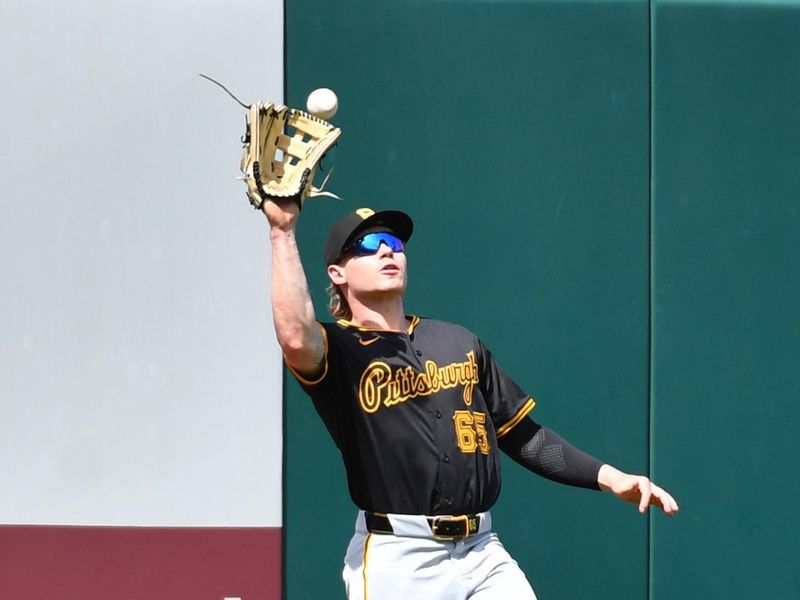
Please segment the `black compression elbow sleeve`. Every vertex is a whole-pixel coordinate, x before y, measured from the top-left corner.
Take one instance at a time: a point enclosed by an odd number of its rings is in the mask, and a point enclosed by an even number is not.
[[[597,459],[572,446],[552,430],[538,424],[530,418],[526,418],[499,440],[499,447],[514,460],[528,469],[544,477],[563,484],[591,489],[599,490],[597,479],[599,470],[603,463]]]

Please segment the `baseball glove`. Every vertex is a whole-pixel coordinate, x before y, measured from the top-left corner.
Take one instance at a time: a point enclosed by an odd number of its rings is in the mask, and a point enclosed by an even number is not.
[[[250,105],[245,134],[242,139],[243,150],[240,168],[247,187],[247,193],[250,203],[258,210],[267,199],[280,203],[294,200],[301,208],[306,197],[323,195],[338,198],[335,194],[323,190],[328,178],[326,177],[319,189],[313,185],[316,169],[328,150],[334,145],[342,131],[327,122],[302,111],[267,102],[257,102]]]

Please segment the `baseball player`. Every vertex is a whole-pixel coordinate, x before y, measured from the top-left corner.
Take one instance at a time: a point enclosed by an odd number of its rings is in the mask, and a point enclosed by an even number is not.
[[[343,576],[349,600],[444,600],[536,599],[529,582],[492,530],[491,508],[500,493],[500,450],[539,475],[569,485],[608,491],[646,511],[653,504],[671,516],[679,510],[672,496],[645,477],[627,474],[582,452],[529,417],[536,402],[505,374],[475,334],[457,325],[406,314],[402,299],[407,283],[405,247],[412,235],[412,219],[403,212],[360,209],[331,224],[324,251],[335,323],[317,322],[294,234],[299,211],[296,203],[265,202],[261,208],[269,220],[272,251],[272,303],[276,333],[288,367],[309,396],[341,453],[346,470],[350,494],[358,509],[354,533],[346,553]]]

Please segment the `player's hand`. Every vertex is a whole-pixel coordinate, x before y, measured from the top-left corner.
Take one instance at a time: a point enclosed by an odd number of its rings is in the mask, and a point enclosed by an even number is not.
[[[623,501],[639,505],[639,513],[645,513],[649,506],[656,506],[662,509],[667,516],[672,516],[680,510],[676,501],[667,491],[653,483],[646,476],[633,475],[622,472],[609,465],[602,466],[598,475],[598,483],[603,491],[610,491]]]
[[[297,203],[292,200],[279,203],[269,200],[262,203],[261,209],[267,218],[271,228],[283,231],[288,231],[294,228],[299,217],[300,209]]]

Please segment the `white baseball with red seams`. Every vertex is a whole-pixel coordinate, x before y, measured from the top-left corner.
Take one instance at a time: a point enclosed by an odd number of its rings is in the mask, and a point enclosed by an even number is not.
[[[338,109],[338,99],[335,93],[330,88],[318,88],[311,92],[307,99],[306,106],[308,112],[314,116],[324,120],[328,120],[335,116]]]

